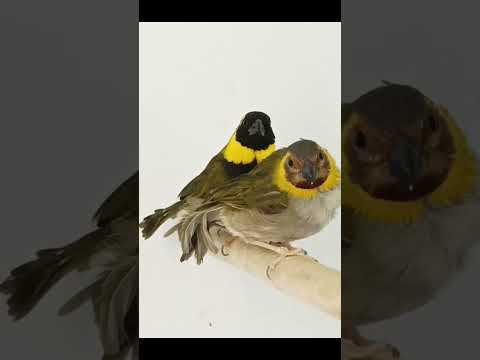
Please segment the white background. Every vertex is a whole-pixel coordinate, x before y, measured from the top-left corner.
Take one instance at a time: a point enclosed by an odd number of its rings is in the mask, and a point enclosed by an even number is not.
[[[182,187],[202,170],[208,161],[226,142],[246,112],[254,110],[266,112],[271,118],[278,145],[283,147],[303,137],[313,139],[329,150],[340,166],[341,38],[339,23],[140,23],[140,218],[157,209],[171,204]],[[180,264],[181,250],[176,236],[164,239],[163,234],[172,223],[167,223],[150,240],[140,243],[140,337],[147,337],[288,337],[340,337],[340,322],[319,311],[282,294],[257,279],[208,256],[200,267],[192,260]],[[335,219],[323,232],[296,243],[327,266],[340,269],[340,211]]]

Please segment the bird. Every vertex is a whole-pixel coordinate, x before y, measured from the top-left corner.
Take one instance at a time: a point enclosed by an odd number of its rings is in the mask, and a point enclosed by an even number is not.
[[[317,233],[333,219],[340,204],[340,186],[341,178],[340,171],[330,153],[312,140],[301,139],[286,147],[276,151],[252,170],[212,189],[209,196],[190,203],[185,207],[179,221],[168,232],[177,231],[184,252],[190,249],[193,237],[208,245],[215,242],[210,231],[213,226],[247,243],[263,247],[274,251],[280,255],[271,267],[275,266],[285,256],[302,255],[302,249],[295,249],[290,243]]]
[[[275,151],[275,136],[271,124],[271,119],[266,113],[259,111],[252,111],[245,114],[228,142],[208,163],[202,172],[187,184],[178,195],[179,200],[166,208],[158,209],[152,214],[144,218],[140,225],[144,239],[149,239],[167,219],[174,218],[189,204],[207,196],[211,190],[240,175],[249,172]],[[201,264],[206,253],[208,244],[202,243],[194,236],[189,243],[185,245],[179,262],[187,261],[194,253],[197,264]],[[211,247],[211,251],[217,252],[216,247]]]
[[[93,305],[95,322],[98,328],[104,352],[102,360],[122,360],[130,352],[134,360],[138,358],[138,225],[139,174],[136,172],[122,183],[100,206],[93,216],[97,229],[62,247],[37,250],[37,258],[21,265],[12,270],[9,275],[0,285],[0,292],[8,296],[9,313],[15,322],[28,315],[49,290],[64,277],[75,270],[82,271],[101,269],[94,282],[80,291],[65,303],[59,311],[59,315],[65,315],[76,309],[85,303],[91,301]]]
[[[438,294],[461,270],[469,252],[476,243],[479,230],[478,213],[480,209],[480,184],[478,159],[460,126],[444,105],[437,103],[412,86],[387,82],[364,94],[352,102],[342,104],[342,341],[345,345],[342,356],[346,359],[381,358],[380,353],[387,354],[389,359],[401,356],[399,350],[391,345],[378,343],[362,336],[358,328],[364,325],[396,317],[419,308],[436,298]]]

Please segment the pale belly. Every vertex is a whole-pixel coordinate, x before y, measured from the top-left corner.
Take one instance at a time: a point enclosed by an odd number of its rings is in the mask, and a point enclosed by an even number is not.
[[[327,193],[323,193],[311,200],[290,199],[288,209],[279,214],[270,215],[262,214],[257,211],[240,211],[224,210],[220,216],[222,222],[229,232],[236,236],[252,240],[266,242],[289,242],[310,236],[318,232],[331,221],[334,216],[337,209],[340,205],[340,189],[338,188]]]
[[[351,320],[355,323],[362,324],[391,318],[412,310],[427,303],[447,284],[460,268],[471,246],[477,242],[480,231],[479,198],[472,198],[464,204],[440,210],[429,210],[426,216],[414,225],[379,225],[357,218],[353,223],[355,237],[350,248],[342,252],[342,319]]]

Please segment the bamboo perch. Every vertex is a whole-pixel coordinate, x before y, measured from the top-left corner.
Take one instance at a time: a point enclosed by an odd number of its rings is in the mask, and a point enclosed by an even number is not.
[[[270,269],[267,276],[267,268],[277,260],[280,255],[271,250],[247,243],[237,238],[229,237],[223,231],[216,242],[225,244],[223,250],[226,256],[219,250],[215,256],[220,259],[269,282],[280,291],[301,300],[305,303],[313,305],[338,319],[341,319],[341,279],[340,272],[322,265],[312,257],[303,255],[284,257],[275,267]]]

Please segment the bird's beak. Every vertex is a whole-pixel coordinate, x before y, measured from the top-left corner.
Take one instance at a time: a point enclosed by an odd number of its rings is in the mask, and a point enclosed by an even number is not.
[[[252,124],[248,130],[248,132],[250,136],[255,135],[259,133],[262,135],[260,136],[265,136],[266,131],[263,123],[261,119],[256,119],[254,123]]]
[[[319,171],[318,172],[318,167],[314,164],[307,162],[304,165],[302,174],[306,181],[312,184],[317,180]]]
[[[263,126],[263,122],[262,125],[260,129],[260,132],[262,136],[265,136],[266,131],[265,133],[265,127]]]
[[[410,191],[413,191],[416,182],[422,174],[423,168],[423,164],[421,156],[416,148],[409,144],[402,144],[396,148],[394,152],[393,152],[390,164],[390,173],[403,183],[407,184]]]

